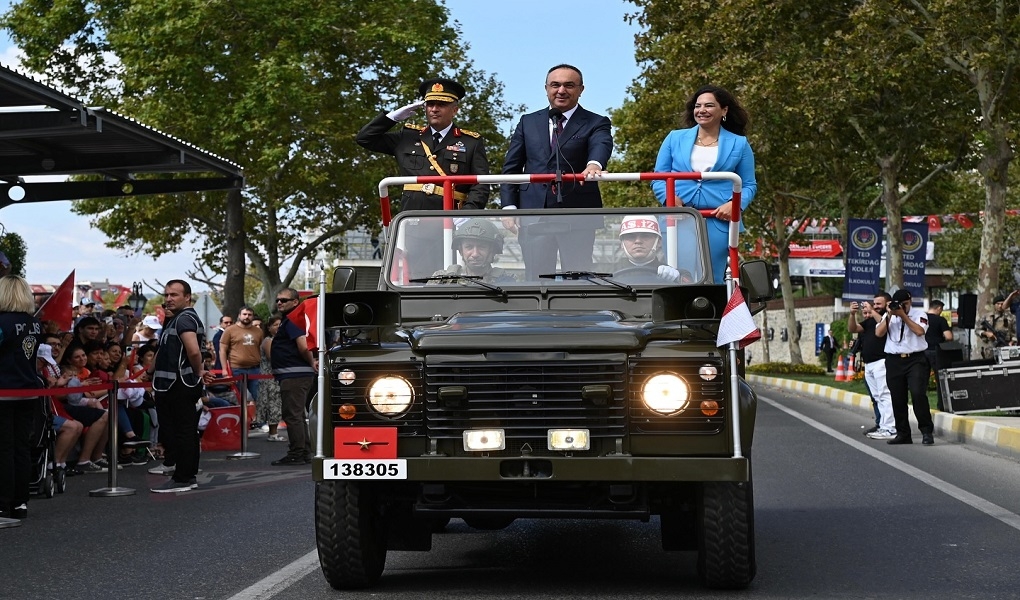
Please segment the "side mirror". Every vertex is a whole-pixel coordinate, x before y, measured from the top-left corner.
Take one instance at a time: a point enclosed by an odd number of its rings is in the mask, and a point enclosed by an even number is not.
[[[740,285],[748,290],[748,302],[755,303],[762,303],[775,298],[775,287],[767,261],[761,260],[754,260],[743,263],[740,268]]]
[[[331,290],[334,292],[350,291],[355,289],[356,281],[356,272],[354,267],[346,266],[335,267],[333,273],[332,286]]]

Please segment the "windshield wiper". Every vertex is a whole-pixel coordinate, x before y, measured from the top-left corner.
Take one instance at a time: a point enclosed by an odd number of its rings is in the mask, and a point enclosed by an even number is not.
[[[465,281],[488,290],[495,292],[501,295],[505,299],[509,298],[507,292],[502,288],[484,281],[482,276],[459,274],[461,275],[451,274],[433,275],[428,277],[411,279],[408,281],[412,283],[445,282],[451,282],[456,281],[458,282]]]
[[[553,279],[560,278],[570,280],[576,280],[599,281],[604,282],[610,285],[627,292],[632,295],[636,295],[636,292],[632,286],[621,283],[611,279],[613,273],[607,273],[584,271],[563,271],[554,273],[538,275],[540,279]]]

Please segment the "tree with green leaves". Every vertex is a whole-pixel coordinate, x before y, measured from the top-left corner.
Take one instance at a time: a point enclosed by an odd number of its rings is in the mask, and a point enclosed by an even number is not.
[[[930,2],[915,0],[900,0],[886,3],[869,3],[875,20],[883,25],[886,38],[910,43],[937,58],[939,66],[963,86],[959,99],[967,103],[978,159],[977,169],[981,176],[985,194],[981,233],[979,268],[976,275],[979,311],[989,311],[1000,281],[1001,247],[1005,231],[1005,214],[1010,165],[1014,159],[1019,130],[1016,125],[1020,111],[1020,94],[1017,89],[1016,72],[1020,62],[1020,5],[1014,0],[941,0]]]
[[[71,0],[54,4],[46,0],[21,0],[2,20],[26,55],[25,66],[86,97],[232,160],[243,167],[246,186],[243,191],[76,202],[75,211],[92,217],[92,223],[109,236],[111,246],[158,257],[190,240],[201,249],[196,261],[216,275],[227,265],[228,287],[224,309],[234,311],[243,301],[244,260],[228,256],[228,246],[241,249],[268,293],[291,283],[302,261],[322,251],[343,254],[343,232],[359,226],[379,226],[377,181],[393,172],[392,163],[367,153],[355,144],[355,133],[379,111],[413,100],[420,80],[440,74],[461,81],[469,90],[457,120],[485,137],[493,170],[497,172],[506,142],[496,126],[519,110],[502,102],[502,85],[470,62],[458,31],[445,6],[434,0],[254,0],[235,2],[184,0]]]

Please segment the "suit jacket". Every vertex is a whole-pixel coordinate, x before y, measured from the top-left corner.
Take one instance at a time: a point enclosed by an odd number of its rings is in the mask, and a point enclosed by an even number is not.
[[[741,210],[746,210],[756,194],[756,187],[754,155],[746,138],[721,128],[716,164],[709,170],[715,172],[735,172],[742,179]],[[696,126],[691,128],[671,131],[662,143],[654,168],[654,172],[690,172],[694,170],[690,162],[691,155],[700,127]],[[674,183],[678,203],[698,209],[714,209],[731,200],[733,187],[729,181],[703,181],[679,180]],[[666,182],[661,180],[652,182],[651,187],[661,204],[665,202]],[[708,226],[727,230],[730,223],[719,219],[708,219]],[[740,227],[744,230],[742,221]]]
[[[395,131],[389,131],[398,123],[381,113],[359,131],[356,140],[358,144],[369,150],[395,156],[400,176],[439,176],[422,149],[424,144],[430,149],[446,175],[489,175],[489,168],[484,142],[478,133],[460,129],[455,124],[437,146],[432,138],[430,127],[405,124]],[[401,199],[401,210],[413,210],[418,209],[441,210],[443,206],[442,190],[438,188],[438,194],[426,194],[420,191],[403,191]],[[489,184],[468,185],[455,185],[455,191],[468,193],[462,208],[485,209],[489,198]]]
[[[559,136],[560,168],[563,173],[582,173],[590,161],[596,161],[606,168],[613,148],[610,119],[586,110],[578,106]],[[523,115],[512,135],[502,170],[503,174],[556,173],[556,159],[550,144],[549,108],[544,108],[538,111]],[[587,182],[582,186],[573,182],[564,182],[562,191],[563,204],[557,204],[555,195],[550,192],[551,184],[502,184],[500,192],[502,207],[513,206],[521,208],[597,208],[603,205],[597,182]]]

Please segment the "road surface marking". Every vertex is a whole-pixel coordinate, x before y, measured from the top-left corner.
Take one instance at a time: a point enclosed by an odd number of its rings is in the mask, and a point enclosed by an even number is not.
[[[282,592],[318,568],[319,564],[317,550],[312,551],[229,598],[228,600],[267,600]]]
[[[881,462],[910,476],[990,516],[1015,529],[1020,531],[1020,516],[1010,511],[904,462],[881,452],[842,433],[772,400],[759,396],[760,400],[778,409],[816,429],[862,452]]]

